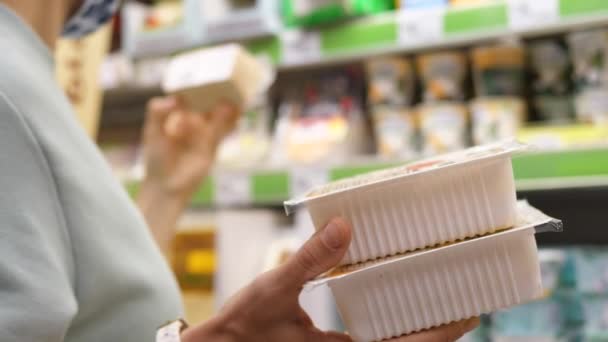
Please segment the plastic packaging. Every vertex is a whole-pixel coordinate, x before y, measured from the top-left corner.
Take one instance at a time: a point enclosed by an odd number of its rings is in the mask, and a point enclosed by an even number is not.
[[[518,226],[512,229],[450,245],[335,270],[323,278],[310,282],[305,286],[316,286],[327,283],[332,290],[346,329],[355,341],[377,341],[406,334],[475,316],[529,301],[543,296],[535,236],[535,227],[541,227],[561,231],[561,221],[553,219],[524,203],[519,204]]]
[[[567,36],[567,40],[572,61],[574,68],[574,74],[575,86],[579,92],[587,88],[593,88],[607,85],[608,81],[608,30],[602,29],[597,30],[585,31],[572,33]]]
[[[413,102],[414,84],[415,84],[413,71],[410,61],[404,58],[388,57],[376,58],[371,60],[366,63],[366,68],[368,83],[368,103],[373,106],[380,105],[407,106]]]
[[[423,155],[430,156],[463,149],[469,145],[467,138],[468,113],[465,105],[457,102],[444,102],[419,105],[416,109],[416,113],[420,134]]]
[[[456,51],[450,52],[443,52],[427,54],[417,57],[416,61],[417,69],[423,84],[423,96],[425,101],[452,100],[460,100],[464,98],[464,92],[463,83],[466,73],[466,58],[463,53]]]
[[[404,159],[412,159],[417,155],[416,142],[416,132],[415,128],[414,115],[411,111],[404,108],[396,108],[392,106],[381,106],[379,105],[372,108],[372,117],[374,125],[374,134],[378,153],[382,156],[387,157],[398,157]]]
[[[516,199],[511,160],[512,153],[522,150],[525,146],[511,141],[498,144],[477,147],[409,164],[399,167],[375,172],[339,181],[314,189],[302,198],[285,202],[286,211],[291,214],[297,206],[306,205],[316,229],[320,229],[333,217],[342,216],[354,226],[351,245],[340,265],[351,264],[488,233],[514,226],[516,222]]]
[[[472,132],[474,144],[486,144],[506,139],[510,139],[514,138],[525,120],[526,116],[526,110],[524,101],[520,98],[508,97],[497,97],[493,98],[479,98],[471,102]]]
[[[606,95],[608,92],[608,87],[599,87],[597,88],[587,88],[576,95],[574,100],[576,111],[576,115],[579,121],[586,123],[599,124],[604,124],[608,123],[608,98]]]
[[[495,46],[487,46],[475,48],[472,52],[473,72],[475,87],[477,96],[520,96],[524,95],[524,74],[525,52],[521,46],[515,45],[497,45]]]
[[[530,57],[532,70],[534,75],[533,90],[535,94],[552,95],[562,95],[568,93],[569,89],[569,57],[565,47],[557,40],[551,39],[534,42],[530,46]]]
[[[355,155],[364,153],[369,141],[366,123],[363,112],[363,80],[362,73],[352,68],[342,68],[333,72],[326,72],[308,75],[304,80],[299,79],[296,87],[292,87],[283,91],[292,93],[285,97],[279,108],[279,114],[276,124],[271,156],[273,162],[277,164],[293,163],[304,164],[329,161],[340,162],[340,158],[347,159]]]

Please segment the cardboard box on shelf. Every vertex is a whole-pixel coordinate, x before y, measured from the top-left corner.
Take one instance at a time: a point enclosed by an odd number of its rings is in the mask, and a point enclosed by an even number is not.
[[[252,103],[256,97],[263,93],[270,84],[271,74],[270,68],[266,68],[264,64],[236,43],[221,46],[206,48],[182,54],[175,57],[169,63],[162,85],[164,92],[178,95],[189,107],[197,111],[206,112],[219,103],[225,101],[242,108]]]

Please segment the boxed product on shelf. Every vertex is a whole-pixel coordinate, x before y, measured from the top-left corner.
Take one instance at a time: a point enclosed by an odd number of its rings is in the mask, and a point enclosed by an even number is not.
[[[274,163],[281,164],[289,163],[302,164],[308,164],[318,162],[339,162],[360,154],[366,150],[369,142],[367,122],[365,121],[363,107],[363,82],[362,75],[354,69],[348,68],[341,68],[336,70],[317,75],[310,75],[298,85],[286,90],[291,93],[284,96],[280,106],[275,129],[271,156]]]
[[[474,144],[484,144],[506,139],[516,137],[519,129],[526,120],[526,109],[524,99],[513,97],[491,97],[489,98],[479,98],[472,101],[470,107],[472,126],[472,135]]]
[[[418,73],[422,83],[424,101],[453,100],[461,100],[465,97],[463,84],[466,74],[466,58],[465,54],[458,51],[450,51],[446,52],[438,52],[420,55],[416,59],[416,65]]]
[[[402,253],[439,244],[452,242],[511,227],[517,223],[516,200],[511,155],[526,147],[511,141],[503,143],[477,147],[400,166],[334,182],[314,189],[302,197],[284,203],[288,214],[301,205],[308,209],[316,229],[321,229],[332,217],[341,216],[351,222],[354,228],[351,244],[340,265],[351,264]]]
[[[585,123],[600,124],[604,125],[608,123],[608,97],[605,95],[608,94],[608,86],[603,87],[588,87],[579,92],[575,95],[574,104],[578,120]]]
[[[204,38],[201,31],[198,27],[200,9],[198,1],[192,0],[159,1],[153,7],[133,2],[127,2],[124,6],[121,13],[122,25],[121,35],[123,51],[128,55],[138,57],[161,56],[199,44]]]
[[[376,105],[371,110],[372,120],[373,118],[374,134],[377,151],[382,157],[398,157],[404,159],[413,159],[418,155],[416,130],[414,114],[410,109],[398,106],[382,105]]]
[[[524,80],[525,50],[521,46],[514,44],[500,44],[498,45],[481,46],[473,49],[471,53],[475,91],[477,96],[524,96]]]
[[[416,154],[416,141],[414,114],[408,107],[413,101],[415,81],[411,63],[408,59],[395,57],[378,57],[365,62],[368,85],[368,101],[372,118],[377,149],[380,155],[387,157],[413,158]]]
[[[529,49],[532,75],[533,79],[532,84],[532,105],[537,115],[544,123],[554,124],[570,123],[574,117],[574,109],[570,91],[571,67],[568,52],[565,46],[558,39],[546,39],[531,43]]]
[[[604,29],[594,29],[596,30],[581,31],[568,34],[566,38],[568,43],[570,55],[572,60],[575,85],[577,90],[581,91],[587,88],[592,88],[606,86],[608,81],[608,30]]]
[[[463,103],[457,102],[440,102],[436,103],[421,104],[415,108],[417,123],[420,135],[422,153],[427,156],[435,155],[461,149],[469,145],[468,136],[468,112],[466,107]]]
[[[265,93],[274,79],[274,74],[270,66],[257,59],[238,44],[228,44],[187,52],[172,58],[168,65],[162,85],[163,90],[168,93],[177,94],[185,103],[188,107],[200,112],[206,112],[222,101],[228,101],[234,105],[243,109],[251,105],[255,99]]]
[[[532,89],[535,95],[563,95],[569,93],[570,89],[569,79],[570,77],[570,62],[568,52],[565,46],[557,39],[548,39],[533,42],[529,46],[531,67],[534,79]]]
[[[281,27],[281,21],[279,13],[279,0],[216,0],[212,1],[198,0],[187,0],[190,1],[199,1],[201,8],[201,16],[200,20],[206,39],[211,42],[247,39],[266,36],[277,33]]]
[[[413,99],[415,84],[415,77],[412,66],[409,60],[405,58],[393,57],[379,57],[367,61],[365,64],[368,86],[368,103],[373,106],[378,105],[384,105],[407,106],[413,104]]]
[[[536,227],[559,229],[561,222],[546,216],[523,202],[519,207],[519,221],[516,227],[508,230],[456,243],[337,269],[305,285],[314,286],[327,283],[332,290],[341,316],[348,331],[355,341],[378,341],[464,319],[533,300],[542,296],[542,290],[535,235]]]
[[[282,0],[282,15],[286,24],[290,26],[312,26],[334,22],[357,16],[371,15],[382,12],[394,9],[394,0]]]

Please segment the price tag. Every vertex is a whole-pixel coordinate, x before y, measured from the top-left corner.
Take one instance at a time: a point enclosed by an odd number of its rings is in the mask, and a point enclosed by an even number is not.
[[[289,30],[281,33],[282,51],[282,61],[286,64],[296,64],[317,61],[321,59],[321,41],[319,33],[315,31],[293,30]]]
[[[300,196],[306,193],[316,186],[322,185],[327,183],[329,179],[328,171],[323,168],[314,168],[301,168],[293,170],[291,180],[291,193],[292,197]]]
[[[554,23],[559,21],[559,8],[557,0],[509,0],[508,4],[509,10],[509,24],[511,29],[519,30]]]
[[[223,206],[230,205],[241,205],[250,203],[251,193],[250,176],[244,172],[222,170],[215,176],[216,186],[216,194],[215,192],[216,203]]]
[[[402,46],[412,46],[421,45],[440,40],[443,36],[444,27],[443,20],[445,9],[441,7],[426,8],[403,10],[399,11],[397,16],[399,31],[399,41]]]

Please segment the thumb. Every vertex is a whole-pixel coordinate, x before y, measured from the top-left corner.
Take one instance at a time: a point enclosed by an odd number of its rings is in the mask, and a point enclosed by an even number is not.
[[[344,257],[350,243],[351,237],[351,226],[343,219],[337,218],[331,220],[324,228],[316,232],[286,263],[282,265],[278,271],[284,280],[293,288],[299,289],[308,281],[329,270],[338,264],[340,260]]]

